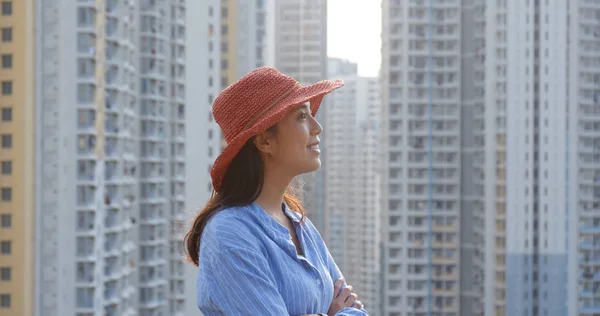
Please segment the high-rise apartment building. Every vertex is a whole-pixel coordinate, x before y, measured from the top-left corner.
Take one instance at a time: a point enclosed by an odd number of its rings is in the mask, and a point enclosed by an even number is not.
[[[26,1],[2,0],[0,4],[0,162],[1,166],[0,181],[0,315],[32,315],[34,308],[34,300],[33,295],[35,278],[34,267],[35,256],[34,251],[35,226],[34,159],[36,124],[34,105],[35,99],[34,83],[35,79],[34,36],[36,18],[34,1]]]
[[[383,1],[383,60],[382,64],[384,152],[387,156],[384,162],[383,197],[385,212],[384,228],[382,310],[383,315],[433,315],[453,316],[464,315],[461,309],[463,301],[468,306],[468,293],[462,291],[470,288],[469,279],[460,279],[470,259],[461,257],[461,242],[468,242],[462,229],[470,227],[470,217],[463,217],[463,210],[474,205],[472,154],[464,156],[461,149],[474,147],[475,137],[462,137],[462,132],[470,129],[473,120],[463,118],[462,113],[473,109],[475,97],[472,87],[473,66],[462,62],[462,55],[472,51],[472,38],[463,38],[463,31],[471,28],[462,18],[462,3],[458,1],[396,1]]]
[[[351,284],[360,290],[360,300],[366,304],[371,315],[380,315],[381,297],[381,246],[382,242],[381,228],[383,219],[381,193],[381,165],[381,87],[379,78],[368,77],[359,77],[356,83],[356,102],[359,106],[357,113],[357,119],[358,127],[355,141],[357,168],[355,172],[357,181],[357,199],[356,208],[357,212],[355,218],[351,218],[354,233],[350,232],[349,244],[358,247],[358,254],[349,257],[347,271],[353,274]],[[348,247],[345,252],[351,253],[354,248]]]
[[[208,48],[218,44],[219,1],[186,2],[178,0],[79,1],[51,0],[47,1],[2,1],[2,72],[2,131],[3,147],[0,152],[3,162],[1,215],[3,225],[0,229],[3,253],[0,257],[3,278],[0,282],[0,301],[16,315],[184,315],[195,314],[195,269],[182,262],[181,242],[186,212],[194,213],[209,196],[208,163],[219,145],[210,113],[211,98],[218,92],[218,85],[210,85],[210,78],[219,78],[218,52]],[[198,34],[191,38],[186,33]]]
[[[294,78],[303,84],[310,84],[326,79],[327,73],[327,0],[283,0],[276,1],[275,10],[275,65],[278,70]],[[325,224],[324,202],[325,198],[324,194],[325,180],[322,168],[316,172],[308,174],[302,176],[305,206],[309,217],[319,231],[323,231]],[[316,117],[325,127],[327,123],[320,110]],[[322,154],[326,155],[327,147],[326,143],[322,142]],[[328,105],[325,97],[323,106]]]
[[[470,315],[511,315],[507,309],[506,297],[512,290],[506,283],[507,268],[506,264],[507,218],[508,206],[507,191],[510,187],[523,188],[523,183],[507,183],[507,155],[514,154],[507,149],[507,119],[509,119],[507,108],[508,94],[508,69],[512,66],[507,55],[507,38],[509,31],[516,31],[516,26],[509,26],[507,18],[508,10],[507,1],[502,0],[491,3],[479,0],[468,8],[469,15],[473,17],[473,36],[475,40],[472,46],[474,50],[472,62],[476,79],[474,83],[477,98],[473,114],[473,135],[476,139],[476,146],[470,151],[476,153],[473,162],[477,193],[479,200],[471,215],[473,220],[471,242],[473,249],[462,257],[470,256],[473,260],[472,281],[476,295],[471,295],[469,309],[461,309]]]
[[[527,2],[505,1],[507,6],[507,58],[510,64],[507,68],[506,185],[506,313],[537,315],[594,315],[600,313],[600,193],[598,189],[600,175],[599,134],[600,118],[600,27],[598,23],[600,4],[593,1],[531,1]]]
[[[324,137],[328,149],[323,157],[325,181],[325,226],[322,233],[330,251],[344,275],[348,283],[353,285],[361,300],[373,315],[378,314],[379,301],[380,267],[380,220],[381,212],[380,185],[380,133],[379,124],[381,108],[380,89],[378,78],[359,77],[357,73],[357,64],[342,60],[330,58],[328,62],[329,78],[340,78],[344,80],[345,87],[331,94],[327,106],[323,111],[326,123]]]
[[[600,313],[600,221],[598,183],[597,124],[600,98],[598,56],[600,4],[590,1],[533,1],[500,0],[464,2],[452,1],[384,1],[384,104],[389,117],[384,123],[389,154],[384,190],[389,222],[384,257],[384,314],[424,315],[429,313],[443,315],[592,315]],[[411,169],[420,152],[412,145],[415,129],[424,119],[427,127],[424,172],[416,173]],[[414,176],[427,185],[424,200],[414,204],[412,200],[419,195],[410,192]],[[419,247],[414,247],[409,238],[415,231],[425,237],[424,261]],[[453,187],[460,180],[459,195],[435,189],[442,185]],[[437,139],[459,135],[460,145],[438,143]],[[425,214],[422,220],[411,219],[415,206]],[[400,187],[396,186],[399,172],[408,172]],[[399,244],[392,236],[398,226],[407,235],[399,234]],[[399,277],[401,292],[394,293],[395,277]],[[458,234],[460,248],[454,248],[457,243],[447,238]],[[444,232],[443,243],[438,245],[438,228]],[[443,262],[435,257],[444,254]],[[442,210],[437,206],[452,206]],[[445,162],[437,157],[451,159]]]
[[[578,2],[511,1],[501,0],[485,4],[481,0],[475,3],[476,29],[483,33],[475,44],[478,65],[482,68],[477,80],[484,83],[484,105],[475,112],[483,117],[484,143],[480,144],[482,172],[485,177],[483,206],[476,215],[476,282],[479,288],[474,314],[479,315],[592,315],[600,313],[600,256],[597,250],[600,243],[597,182],[597,114],[600,91],[597,85],[598,46],[600,35],[597,22],[600,15],[600,5],[592,2]]]

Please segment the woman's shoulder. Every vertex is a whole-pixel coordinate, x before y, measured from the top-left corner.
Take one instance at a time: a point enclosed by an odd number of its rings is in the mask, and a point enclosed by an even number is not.
[[[203,244],[222,249],[224,248],[247,247],[253,239],[252,229],[249,218],[248,206],[237,206],[220,209],[207,223],[202,234],[201,246]]]

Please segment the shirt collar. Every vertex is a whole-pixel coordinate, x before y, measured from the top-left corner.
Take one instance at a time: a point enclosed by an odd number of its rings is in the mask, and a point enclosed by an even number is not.
[[[255,202],[254,202],[248,206],[257,217],[258,224],[263,227],[267,230],[273,233],[278,237],[282,237],[286,239],[290,235],[288,229],[279,223],[273,218],[261,207]]]
[[[283,203],[282,204],[282,208],[285,214],[294,222],[299,223],[301,218],[301,214],[297,213],[299,212],[294,211],[287,206],[287,204]]]
[[[287,238],[290,234],[288,229],[282,225],[273,218],[261,207],[255,202],[249,205],[249,206],[256,215],[261,225],[270,230],[273,231],[279,235],[282,235]],[[282,205],[282,209],[285,215],[289,218],[295,223],[299,223],[302,215],[294,211],[290,208],[284,203]]]

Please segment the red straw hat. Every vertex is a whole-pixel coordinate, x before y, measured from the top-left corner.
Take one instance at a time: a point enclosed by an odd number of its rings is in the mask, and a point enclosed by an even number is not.
[[[316,113],[325,94],[343,86],[343,80],[324,80],[308,86],[302,86],[293,78],[283,74],[273,68],[267,67],[260,67],[250,72],[221,92],[214,102],[212,111],[215,120],[222,130],[227,146],[215,161],[211,170],[211,176],[214,189],[218,192],[221,187],[223,179],[228,167],[232,160],[250,138],[266,130],[277,123],[292,108],[308,101],[312,112]]]

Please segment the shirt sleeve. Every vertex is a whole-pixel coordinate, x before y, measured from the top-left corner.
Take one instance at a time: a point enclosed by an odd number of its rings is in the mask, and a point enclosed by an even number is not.
[[[279,293],[266,258],[258,252],[249,249],[233,248],[228,248],[215,253],[209,265],[211,274],[211,298],[218,309],[227,315],[271,315],[276,316],[289,315],[284,301]]]

